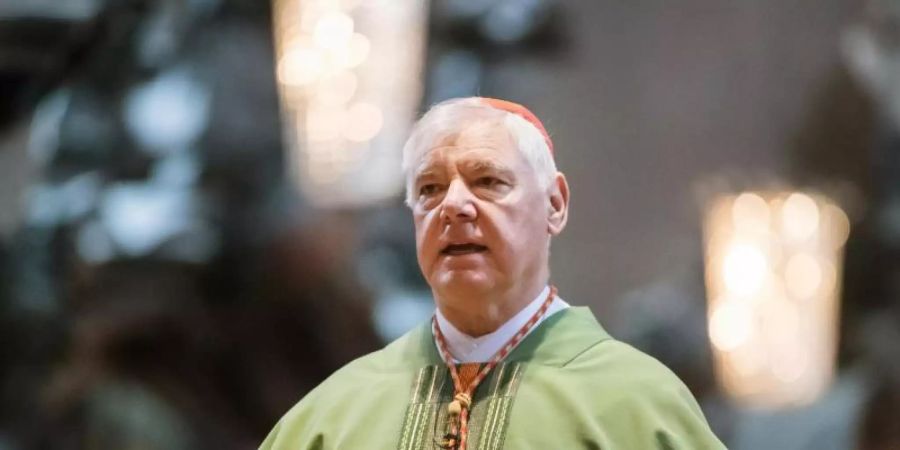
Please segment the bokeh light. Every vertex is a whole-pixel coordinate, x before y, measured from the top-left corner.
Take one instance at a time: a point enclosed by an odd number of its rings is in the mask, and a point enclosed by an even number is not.
[[[274,7],[277,76],[285,126],[286,141],[291,146],[289,167],[301,190],[313,204],[330,207],[360,206],[395,196],[403,186],[399,167],[400,151],[421,99],[422,83],[420,79],[424,52],[427,2],[423,0],[399,0],[395,2],[307,2],[296,0],[275,0]]]
[[[704,223],[707,289],[709,298],[708,331],[714,353],[717,380],[726,393],[743,404],[775,408],[807,404],[820,397],[832,381],[835,364],[838,290],[838,269],[841,265],[843,245],[849,231],[849,221],[841,209],[829,199],[812,193],[746,192],[736,196],[728,195],[716,197],[707,210]]]

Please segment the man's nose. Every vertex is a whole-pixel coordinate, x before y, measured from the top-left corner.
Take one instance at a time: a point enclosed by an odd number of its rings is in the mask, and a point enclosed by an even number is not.
[[[442,204],[442,219],[447,222],[464,221],[474,220],[477,214],[472,193],[462,180],[456,179],[451,182],[445,194]]]

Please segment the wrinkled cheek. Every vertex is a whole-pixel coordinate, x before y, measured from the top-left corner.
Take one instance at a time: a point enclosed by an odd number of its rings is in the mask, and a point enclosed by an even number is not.
[[[528,265],[528,262],[540,253],[540,247],[544,241],[543,237],[546,233],[546,229],[543,227],[542,222],[535,220],[534,217],[520,217],[516,223],[510,224],[510,229],[517,231],[508,236],[509,252],[515,255],[511,263],[520,266]]]
[[[420,245],[427,232],[430,220],[430,216],[426,214],[416,214],[413,218],[414,225],[415,229],[415,234],[417,246]]]
[[[430,215],[425,215],[420,217],[416,217],[414,221],[415,228],[416,248],[419,266],[426,278],[434,261],[437,252],[435,243],[439,235],[439,230],[435,229],[436,224]]]

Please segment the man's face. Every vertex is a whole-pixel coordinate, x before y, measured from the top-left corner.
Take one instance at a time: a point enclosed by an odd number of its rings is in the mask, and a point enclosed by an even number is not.
[[[439,142],[421,158],[413,169],[413,213],[416,231],[417,255],[421,271],[432,288],[439,292],[454,294],[482,294],[497,290],[508,290],[515,283],[525,283],[539,275],[547,262],[549,201],[547,193],[539,185],[533,168],[515,146],[515,142],[502,124],[480,124],[468,125],[459,133]]]

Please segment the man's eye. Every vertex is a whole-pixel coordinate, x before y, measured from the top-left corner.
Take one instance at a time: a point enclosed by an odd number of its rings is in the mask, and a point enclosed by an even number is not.
[[[476,180],[475,185],[481,187],[492,188],[497,186],[503,183],[500,179],[493,177],[489,177],[481,177]]]
[[[429,196],[434,194],[439,191],[439,185],[433,183],[424,185],[419,188],[419,195]]]

